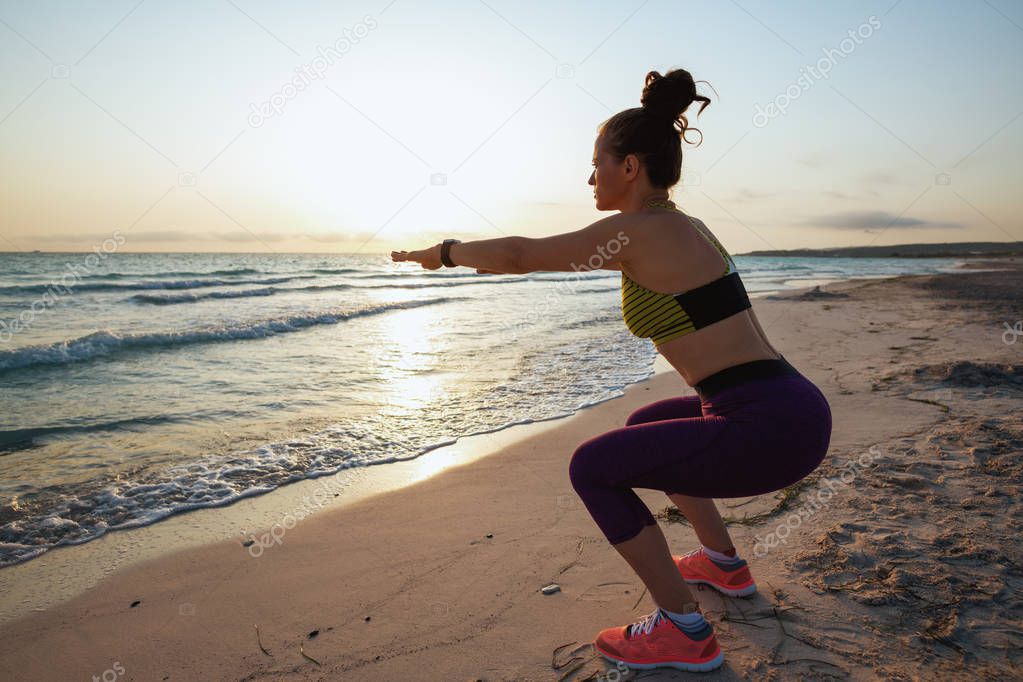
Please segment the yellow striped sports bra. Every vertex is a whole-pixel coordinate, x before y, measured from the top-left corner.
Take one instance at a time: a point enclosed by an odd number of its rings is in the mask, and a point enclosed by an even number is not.
[[[622,270],[622,312],[624,320],[631,333],[639,338],[651,338],[655,345],[659,345],[731,316],[751,307],[749,299],[732,257],[713,235],[704,231],[695,221],[689,220],[695,229],[717,249],[725,260],[726,266],[722,276],[707,284],[687,291],[674,294],[656,292],[639,285]],[[668,208],[679,211],[672,201],[651,200],[644,206]]]

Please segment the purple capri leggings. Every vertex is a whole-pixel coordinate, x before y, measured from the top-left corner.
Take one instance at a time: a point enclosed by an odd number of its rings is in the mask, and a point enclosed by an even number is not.
[[[588,439],[576,448],[569,467],[571,483],[610,544],[626,541],[657,521],[632,488],[652,489],[704,498],[729,498],[753,496],[775,491],[797,482],[818,467],[828,451],[832,425],[830,406],[821,391],[783,358],[779,360],[758,360],[722,370],[694,386],[698,395],[672,397],[640,407],[627,418],[626,425]]]

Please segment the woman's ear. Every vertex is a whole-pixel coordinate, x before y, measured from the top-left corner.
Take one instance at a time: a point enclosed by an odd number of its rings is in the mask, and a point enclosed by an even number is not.
[[[639,168],[639,158],[634,154],[627,154],[624,160],[623,168],[627,178],[631,179],[633,177],[638,174]]]

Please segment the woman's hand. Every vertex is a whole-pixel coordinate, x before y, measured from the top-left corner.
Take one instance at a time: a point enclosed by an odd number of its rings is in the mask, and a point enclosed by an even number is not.
[[[440,253],[441,245],[438,244],[428,249],[413,251],[391,251],[392,262],[401,262],[406,261],[417,262],[421,264],[423,268],[431,270],[439,269],[443,264],[440,259]]]

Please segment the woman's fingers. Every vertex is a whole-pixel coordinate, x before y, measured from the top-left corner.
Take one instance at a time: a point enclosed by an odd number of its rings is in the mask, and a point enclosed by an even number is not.
[[[420,251],[410,251],[412,252],[401,250],[403,251],[392,251],[391,253],[392,261],[397,262],[407,262],[405,261],[421,262]]]
[[[431,250],[426,250],[404,251],[391,251],[392,261],[399,262],[416,262],[421,264],[423,268],[433,270],[440,268],[442,264],[438,263],[434,266],[435,257],[431,257]]]

